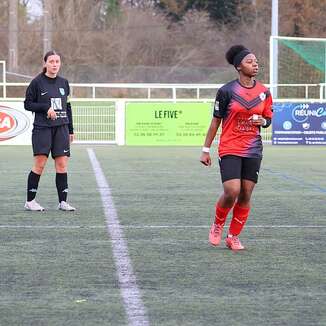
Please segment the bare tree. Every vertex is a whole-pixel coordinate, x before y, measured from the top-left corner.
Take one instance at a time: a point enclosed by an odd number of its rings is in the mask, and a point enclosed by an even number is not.
[[[52,0],[52,46],[61,53],[64,61],[64,74],[74,81],[147,82],[206,82],[210,81],[224,82],[234,75],[234,70],[225,61],[224,54],[228,47],[235,43],[242,43],[254,51],[259,58],[262,66],[261,80],[268,81],[268,41],[270,33],[270,25],[271,3],[263,0],[243,1],[237,8],[238,24],[231,27],[226,23],[218,23],[212,20],[206,10],[187,10],[177,22],[173,22],[161,11],[157,10],[155,1],[138,0],[120,1],[120,9],[112,14],[107,13],[106,0],[79,1],[75,0]],[[280,31],[289,35],[293,34],[295,21],[299,32],[306,36],[325,36],[323,5],[310,0],[300,4],[299,0],[280,1]],[[32,74],[40,69],[42,55],[43,25],[42,19],[30,20],[24,11],[19,12],[19,43],[20,69],[23,73]],[[8,25],[8,15],[4,14],[9,4],[8,0],[0,2],[0,25],[4,22],[4,30]],[[186,1],[160,0],[167,6],[180,12],[184,10]],[[0,32],[0,39],[7,49],[7,34]],[[293,10],[295,4],[299,6],[296,14]],[[7,58],[7,52],[3,52],[3,57]],[[29,0],[24,0],[25,7]],[[282,19],[285,12],[287,19]]]
[[[9,31],[8,35],[9,39],[9,51],[8,56],[9,60],[9,70],[13,71],[17,69],[18,65],[18,0],[10,0],[9,5]]]
[[[280,24],[280,28],[283,35],[292,36],[317,37],[326,37],[326,26],[325,21],[326,11],[325,2],[321,1],[309,0],[302,1],[298,0],[290,0],[286,1],[280,1],[280,20],[283,24]]]

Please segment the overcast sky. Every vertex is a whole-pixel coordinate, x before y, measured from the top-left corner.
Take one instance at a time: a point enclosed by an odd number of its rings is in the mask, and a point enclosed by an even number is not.
[[[29,13],[31,17],[32,18],[36,18],[42,15],[42,4],[40,0],[29,0],[27,7]]]

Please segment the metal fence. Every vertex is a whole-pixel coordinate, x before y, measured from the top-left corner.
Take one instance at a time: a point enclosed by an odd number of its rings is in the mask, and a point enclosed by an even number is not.
[[[105,103],[98,103],[98,105],[91,103],[79,103],[73,101],[72,104],[74,115],[74,132],[76,135],[76,140],[79,142],[86,142],[88,143],[93,142],[112,143],[116,143],[116,114],[115,103],[111,102]]]
[[[89,84],[77,83],[71,83],[71,96],[73,104],[75,133],[79,142],[116,143],[123,144],[125,118],[124,113],[125,104],[132,101],[163,102],[189,102],[194,101],[213,102],[216,92],[223,84],[151,84],[135,83],[129,84],[93,83]],[[296,94],[296,99],[289,99],[284,95],[282,100],[323,100],[326,96],[326,84],[277,84],[278,89],[284,89],[280,94]],[[25,95],[25,91],[28,83],[6,82],[6,65],[5,61],[0,61],[0,68],[2,65],[2,79],[0,82],[0,100],[9,100],[22,101]],[[262,137],[265,142],[271,142],[272,128],[266,129],[262,129]],[[288,89],[296,90],[288,93]]]

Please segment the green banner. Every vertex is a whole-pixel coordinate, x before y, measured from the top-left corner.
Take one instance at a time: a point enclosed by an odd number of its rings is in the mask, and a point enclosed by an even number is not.
[[[164,103],[166,102],[154,103],[147,102],[145,103],[127,103],[126,108],[126,145],[179,145],[177,146],[190,145],[195,146],[203,144],[212,115],[212,103]]]

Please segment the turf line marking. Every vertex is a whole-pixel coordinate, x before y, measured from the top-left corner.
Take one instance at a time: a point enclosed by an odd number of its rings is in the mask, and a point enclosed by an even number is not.
[[[275,171],[271,169],[267,168],[264,168],[262,169],[281,178],[285,180],[288,180],[297,183],[301,185],[305,185],[310,187],[317,191],[322,193],[326,193],[326,188],[321,187],[316,184],[307,182],[301,179],[281,172]]]
[[[90,161],[92,165],[102,200],[104,211],[106,218],[107,230],[112,241],[112,246],[113,254],[118,276],[120,290],[123,298],[125,311],[130,325],[135,326],[149,325],[149,323],[141,297],[128,253],[127,245],[124,239],[124,236],[112,198],[111,191],[104,174],[93,150],[89,148],[87,150]]]
[[[102,229],[111,227],[111,224],[107,224],[106,226],[100,225],[91,225],[87,226],[77,225],[19,225],[0,225],[0,229],[69,229]],[[209,229],[209,224],[205,225],[138,225],[140,226],[134,225],[120,225],[120,229],[199,229],[203,228],[205,229]],[[326,225],[246,225],[245,228],[279,228],[283,229],[292,228],[326,228]],[[227,225],[225,225],[225,228],[230,227]]]
[[[193,229],[200,228],[208,228],[209,230],[210,226],[208,225],[144,225],[142,226],[123,226],[123,228],[128,229],[146,229],[150,228],[155,229],[171,229],[173,228],[178,229],[195,228]],[[326,225],[246,225],[245,228],[326,228]],[[229,227],[229,225],[225,225],[225,229]]]

